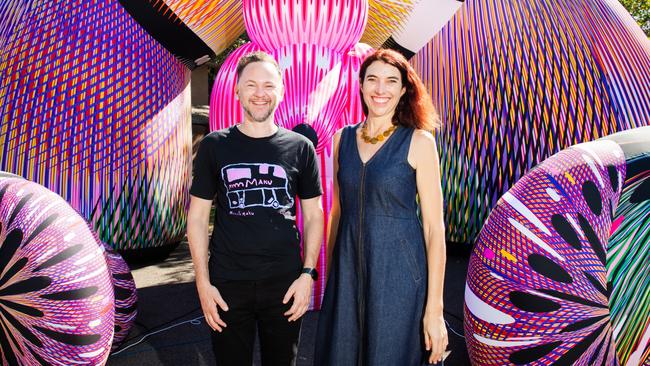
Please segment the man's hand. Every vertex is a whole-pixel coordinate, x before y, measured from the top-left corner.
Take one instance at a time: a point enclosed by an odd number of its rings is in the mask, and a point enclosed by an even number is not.
[[[209,283],[205,284],[201,284],[197,283],[197,288],[202,308],[207,324],[214,330],[218,332],[222,332],[223,328],[227,326],[225,322],[220,318],[218,310],[219,306],[224,311],[228,311],[228,306],[220,294],[216,287],[215,287]]]
[[[293,296],[293,303],[291,307],[284,315],[289,317],[288,321],[293,321],[297,320],[305,314],[309,305],[313,282],[313,280],[309,274],[301,274],[292,284],[287,291],[283,300],[283,304],[287,304]]]

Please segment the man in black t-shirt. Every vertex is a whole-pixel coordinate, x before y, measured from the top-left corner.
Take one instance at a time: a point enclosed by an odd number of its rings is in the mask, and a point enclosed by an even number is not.
[[[315,268],[323,235],[323,217],[319,167],[313,145],[305,137],[274,125],[274,113],[284,94],[280,70],[273,57],[262,52],[256,52],[240,58],[237,68],[236,96],[245,111],[242,124],[208,134],[202,141],[195,159],[187,232],[195,270],[197,288],[206,321],[213,330],[212,341],[217,365],[252,365],[256,327],[259,334],[263,365],[289,365],[295,361],[301,318],[308,308],[313,282],[317,275]],[[300,233],[296,224],[297,197],[303,214],[304,262],[300,255]],[[216,206],[212,238],[208,241],[209,210],[216,195]]]

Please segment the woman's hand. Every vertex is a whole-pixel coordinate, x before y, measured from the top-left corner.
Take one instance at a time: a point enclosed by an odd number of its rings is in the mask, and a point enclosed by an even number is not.
[[[430,312],[425,312],[423,320],[423,331],[426,350],[430,352],[429,363],[437,363],[442,360],[444,351],[445,351],[448,344],[448,335],[443,315]]]

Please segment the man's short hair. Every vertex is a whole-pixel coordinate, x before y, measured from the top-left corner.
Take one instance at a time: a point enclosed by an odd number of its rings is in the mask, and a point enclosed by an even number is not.
[[[281,79],[282,77],[282,73],[278,64],[276,60],[269,54],[263,51],[255,51],[242,56],[239,60],[237,66],[237,79],[239,80],[244,69],[248,65],[255,62],[267,62],[273,65],[276,69]]]

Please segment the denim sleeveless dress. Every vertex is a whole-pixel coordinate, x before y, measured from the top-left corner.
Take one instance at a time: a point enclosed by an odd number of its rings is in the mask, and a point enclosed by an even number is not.
[[[357,125],[344,128],[340,141],[338,178],[341,213],[331,267],[318,324],[314,365],[359,366],[426,365],[426,360],[422,335],[422,321],[426,297],[427,281],[426,253],[422,227],[417,215],[415,170],[408,164],[407,157],[414,130],[400,126],[368,162],[362,164],[356,142]]]

